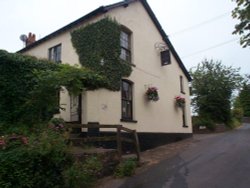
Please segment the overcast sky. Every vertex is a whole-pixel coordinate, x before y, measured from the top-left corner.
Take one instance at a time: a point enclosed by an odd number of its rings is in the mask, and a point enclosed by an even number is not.
[[[162,26],[182,60],[188,70],[195,66],[205,58],[209,59],[220,60],[224,64],[235,68],[240,67],[242,74],[250,74],[250,48],[243,49],[239,44],[239,36],[231,34],[237,21],[231,18],[231,11],[235,5],[231,0],[148,0],[148,2]],[[112,0],[0,0],[0,49],[4,49],[10,52],[14,52],[22,48],[23,44],[18,37],[22,34],[35,33],[38,39],[43,37],[75,20],[79,18],[102,5],[107,5],[120,1]]]

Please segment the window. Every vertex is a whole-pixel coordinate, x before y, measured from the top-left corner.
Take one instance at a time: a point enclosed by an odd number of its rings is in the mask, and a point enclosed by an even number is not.
[[[183,127],[188,127],[186,123],[186,115],[185,104],[182,108],[182,119]]]
[[[171,64],[170,57],[170,51],[168,50],[163,50],[165,51],[161,51],[161,62],[162,66]]]
[[[131,63],[131,40],[130,42],[131,38],[130,36],[131,34],[132,33],[124,30],[122,30],[120,36],[120,40],[121,52],[120,57],[121,59],[130,63]]]
[[[49,60],[59,63],[61,62],[61,44],[60,44],[58,45],[57,45],[49,49]]]
[[[121,88],[122,94],[122,120],[133,120],[133,116],[132,107],[133,99],[132,95],[133,83],[129,81],[125,80],[122,80],[122,84]]]
[[[184,89],[183,80],[183,76],[180,76],[180,92],[184,94],[185,94]]]

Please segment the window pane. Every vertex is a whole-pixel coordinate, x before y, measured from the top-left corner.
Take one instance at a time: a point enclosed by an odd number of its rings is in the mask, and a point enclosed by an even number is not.
[[[120,38],[121,53],[120,56],[121,59],[127,61],[127,62],[131,62],[130,44],[130,33],[124,32],[126,31],[121,31]]]
[[[132,102],[127,102],[127,117],[130,119],[132,119]]]
[[[126,61],[127,59],[127,57],[126,50],[122,48],[121,51],[120,57],[121,59]]]
[[[127,119],[132,119],[132,103],[129,101],[123,100],[122,103],[122,118]]]
[[[52,60],[52,49],[49,49],[49,60]]]
[[[56,46],[55,46],[49,49],[49,60],[57,62],[60,62],[61,60],[61,44]]]
[[[56,52],[55,57],[56,55],[55,61],[57,62],[61,61],[61,45],[59,45],[55,47],[55,54]]]
[[[122,117],[125,118],[127,117],[127,112],[126,105],[126,101],[122,101]]]
[[[122,84],[123,82],[122,87],[122,98],[128,100],[132,100],[132,88],[131,84],[128,83],[123,81]]]
[[[132,84],[130,82],[122,81],[122,92],[121,90],[122,94],[122,118],[125,119],[132,119]]]
[[[121,33],[120,40],[121,46],[127,49],[129,49],[129,35],[126,33],[122,31]]]

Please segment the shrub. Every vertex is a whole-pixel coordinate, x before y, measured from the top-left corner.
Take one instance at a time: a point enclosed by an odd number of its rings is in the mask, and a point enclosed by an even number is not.
[[[66,151],[67,148],[61,135],[53,131],[49,130],[45,130],[38,134],[33,135],[29,137],[29,143],[25,145],[20,143],[20,139],[7,144],[5,149],[0,149],[0,162],[1,166],[0,171],[0,187],[21,187],[42,187],[47,188],[54,187],[58,186],[59,187],[63,186],[64,180],[62,174],[63,170],[72,162]]]
[[[75,67],[65,64],[57,64],[44,60],[19,54],[11,53],[1,50],[0,51],[0,98],[5,100],[0,100],[0,123],[4,123],[11,126],[13,124],[22,123],[28,126],[32,127],[34,124],[46,122],[53,117],[54,114],[57,113],[60,108],[58,94],[63,85],[68,90],[70,94],[77,95],[86,89],[96,89],[102,87],[106,82],[101,76],[90,70],[83,67]]]
[[[0,100],[0,122],[16,123],[17,122],[25,122],[26,124],[30,124],[39,120],[43,120],[48,118],[52,109],[47,106],[50,106],[43,101],[43,106],[34,106],[37,108],[33,108],[27,103],[31,98],[31,93],[35,88],[38,82],[38,78],[36,74],[39,71],[52,71],[57,69],[58,65],[49,62],[45,60],[39,60],[33,57],[31,57],[13,53],[9,53],[0,49],[0,89],[0,98],[5,100]],[[39,116],[36,115],[39,114]]]
[[[241,124],[241,120],[237,119],[238,118],[233,117],[229,123],[228,126],[229,128],[233,129],[240,126]]]
[[[95,157],[91,157],[86,160],[86,161],[82,163],[80,162],[76,162],[71,166],[63,172],[65,183],[65,187],[77,188],[82,187],[91,187],[94,183],[96,179],[100,174],[103,168],[103,166],[99,158]]]
[[[193,118],[193,126],[197,127],[204,126],[208,129],[212,131],[214,131],[216,127],[215,123],[210,118],[206,117],[197,117]]]
[[[123,161],[119,164],[115,170],[114,175],[115,177],[119,177],[132,176],[134,173],[137,166],[137,161],[135,159],[131,158],[129,159],[127,159]]]
[[[244,112],[242,108],[234,108],[232,111],[232,117],[237,119],[237,120],[241,122]]]

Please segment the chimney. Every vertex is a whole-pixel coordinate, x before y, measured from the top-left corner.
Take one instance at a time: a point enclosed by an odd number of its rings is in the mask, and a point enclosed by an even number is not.
[[[31,33],[30,31],[29,33],[25,43],[26,45],[27,46],[35,42],[36,40],[36,35]]]

